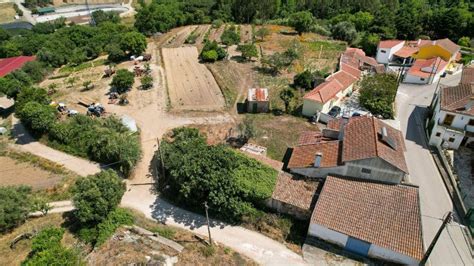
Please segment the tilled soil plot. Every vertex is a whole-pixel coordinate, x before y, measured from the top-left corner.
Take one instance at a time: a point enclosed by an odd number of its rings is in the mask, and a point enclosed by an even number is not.
[[[211,72],[207,69],[205,65],[199,63],[198,58],[198,51],[196,47],[181,47],[179,48],[163,48],[162,52],[165,71],[168,86],[169,96],[172,108],[178,110],[191,110],[212,111],[221,110],[225,104],[224,98],[220,89]]]

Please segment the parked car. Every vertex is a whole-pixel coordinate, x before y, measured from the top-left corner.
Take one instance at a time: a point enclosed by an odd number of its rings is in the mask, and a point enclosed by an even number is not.
[[[341,108],[337,106],[333,106],[335,107],[332,107],[328,113],[329,116],[336,118],[341,112]]]

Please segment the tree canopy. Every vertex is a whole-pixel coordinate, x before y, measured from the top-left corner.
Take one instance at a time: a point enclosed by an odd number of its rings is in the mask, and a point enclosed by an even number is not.
[[[225,146],[208,146],[205,139],[197,129],[187,128],[178,128],[173,131],[172,139],[161,142],[160,149],[161,158],[166,172],[166,182],[169,187],[163,191],[173,200],[190,208],[202,211],[204,201],[208,202],[211,214],[229,221],[239,221],[245,216],[251,215],[256,211],[256,207],[261,206],[262,201],[270,197],[275,185],[277,173],[276,171]]]
[[[32,209],[30,199],[31,187],[22,186],[16,187],[9,186],[7,187],[0,187],[0,233],[6,232],[12,229],[25,221],[29,212]]]
[[[131,88],[134,83],[134,73],[131,72],[125,69],[121,69],[117,71],[116,75],[114,75],[113,79],[110,85],[117,90],[118,93],[123,93],[127,91]]]
[[[113,170],[107,170],[94,175],[78,179],[73,188],[73,201],[76,208],[73,215],[82,223],[96,224],[102,221],[118,206],[125,191],[125,187],[121,180]]]
[[[359,100],[361,105],[375,115],[379,115],[386,119],[392,119],[394,115],[393,105],[397,92],[398,84],[396,76],[389,74],[378,74],[373,76],[368,76],[363,79],[360,85],[361,86]]]

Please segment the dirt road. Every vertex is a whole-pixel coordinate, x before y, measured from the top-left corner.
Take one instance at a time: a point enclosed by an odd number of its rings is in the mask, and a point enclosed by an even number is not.
[[[13,117],[13,125],[12,134],[16,141],[12,147],[46,159],[64,166],[65,168],[82,176],[91,175],[100,172],[101,168],[99,164],[80,158],[62,152],[51,148],[35,140],[26,130],[19,120]]]

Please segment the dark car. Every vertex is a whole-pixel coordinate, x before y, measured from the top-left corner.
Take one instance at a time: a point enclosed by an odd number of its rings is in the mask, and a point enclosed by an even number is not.
[[[328,115],[335,118],[336,117],[340,114],[341,110],[341,108],[337,106],[333,106],[335,107],[332,107],[328,113]]]

